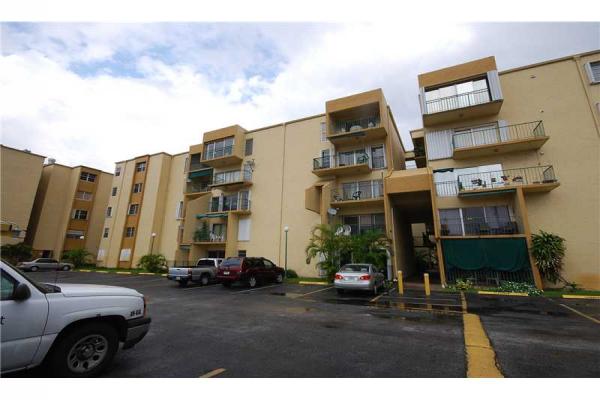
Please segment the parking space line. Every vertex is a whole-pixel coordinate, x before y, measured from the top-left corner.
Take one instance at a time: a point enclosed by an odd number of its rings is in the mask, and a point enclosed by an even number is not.
[[[214,284],[212,285],[202,285],[194,286],[180,289],[178,289],[183,291],[190,290],[191,290],[203,288],[217,287],[219,285]]]
[[[597,319],[586,314],[575,309],[564,304],[560,304],[561,306],[566,308],[575,313],[581,316],[598,324],[600,324],[600,320]]]
[[[223,368],[219,368],[200,376],[200,378],[210,378],[220,374],[226,371],[227,370]]]
[[[332,286],[328,286],[330,287],[320,289],[318,290],[313,291],[299,295],[298,298],[307,296],[315,293],[320,292],[331,289],[334,287]]]
[[[281,286],[278,284],[274,284],[276,285],[271,285],[257,288],[249,289],[231,293],[232,295],[254,291],[261,290],[278,286]]]
[[[463,313],[464,337],[465,349],[467,360],[467,378],[502,378],[503,375],[496,364],[496,356],[488,337],[484,330],[479,316],[475,314]]]

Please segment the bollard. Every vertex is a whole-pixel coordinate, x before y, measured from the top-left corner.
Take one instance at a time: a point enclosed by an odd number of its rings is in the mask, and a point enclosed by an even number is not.
[[[398,293],[401,295],[403,295],[404,291],[403,286],[403,273],[402,271],[398,271]]]
[[[424,277],[425,295],[428,296],[430,296],[430,289],[429,278],[429,274],[425,272]]]

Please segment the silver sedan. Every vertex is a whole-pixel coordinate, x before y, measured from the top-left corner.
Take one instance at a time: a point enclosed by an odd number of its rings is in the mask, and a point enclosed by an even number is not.
[[[380,289],[384,289],[384,275],[372,264],[357,264],[347,264],[340,268],[340,270],[335,274],[334,286],[338,293],[342,293],[346,290],[352,290],[371,291],[376,295]]]
[[[29,262],[25,262],[17,264],[17,267],[22,270],[34,272],[40,270],[60,270],[67,271],[74,268],[74,264],[64,262],[60,262],[54,259],[48,258],[39,258]]]

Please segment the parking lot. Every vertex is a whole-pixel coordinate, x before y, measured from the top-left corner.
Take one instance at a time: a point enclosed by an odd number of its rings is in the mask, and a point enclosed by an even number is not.
[[[147,296],[153,325],[146,338],[132,349],[118,352],[111,368],[102,376],[113,377],[200,377],[205,375],[219,377],[465,377],[467,373],[463,319],[464,310],[478,315],[496,354],[497,367],[505,377],[600,377],[600,301],[517,297],[488,297],[468,295],[463,303],[460,294],[434,293],[428,300],[420,292],[410,291],[399,297],[395,290],[378,297],[357,293],[338,295],[330,286],[286,284],[262,286],[254,289],[235,287],[228,289],[219,285],[179,287],[165,278],[158,276],[103,274],[92,272],[38,272],[27,275],[41,282],[89,283],[123,286],[136,289]],[[17,376],[43,376],[45,371],[38,369]]]

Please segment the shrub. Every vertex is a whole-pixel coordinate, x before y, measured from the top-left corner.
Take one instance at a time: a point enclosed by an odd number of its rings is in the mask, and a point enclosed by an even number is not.
[[[79,248],[64,252],[63,259],[72,262],[75,268],[79,268],[89,263],[91,263],[90,259],[92,255],[90,252],[83,248]]]
[[[456,279],[455,285],[451,285],[448,287],[455,290],[464,291],[474,288],[473,282],[472,280],[468,278],[464,280],[459,278],[460,279]]]
[[[0,249],[1,256],[5,259],[12,264],[16,264],[20,262],[28,261],[32,259],[32,247],[23,243],[18,243],[16,244],[10,244],[2,245]]]
[[[532,234],[532,254],[536,261],[540,273],[544,278],[553,283],[560,281],[566,282],[561,275],[563,262],[563,258],[565,254],[565,239],[557,235],[545,232],[540,230],[540,234]]]
[[[139,261],[137,265],[138,267],[142,268],[147,271],[154,273],[164,271],[166,268],[166,258],[161,254],[147,254],[142,256]]]
[[[287,278],[290,278],[294,279],[299,277],[297,273],[293,270],[292,269],[288,269],[287,272]]]
[[[502,292],[517,292],[526,293],[531,296],[541,296],[543,292],[535,287],[534,285],[528,283],[522,282],[502,281],[500,285],[497,289],[497,291]]]

